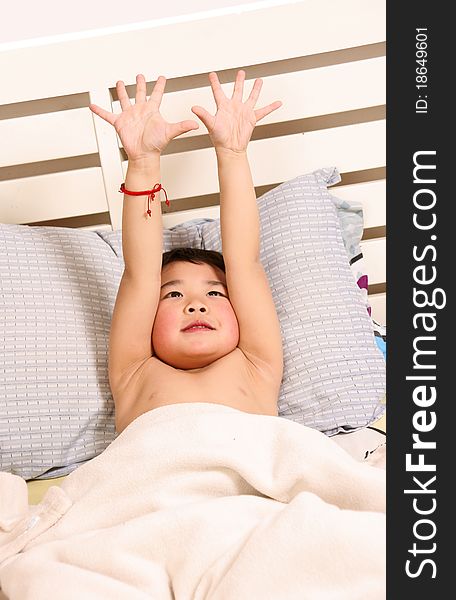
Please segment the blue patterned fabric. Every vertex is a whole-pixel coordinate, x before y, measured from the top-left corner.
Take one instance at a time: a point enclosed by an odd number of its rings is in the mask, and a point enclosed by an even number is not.
[[[386,326],[382,326],[382,325],[373,320],[373,324],[375,340],[378,347],[383,355],[386,361]]]

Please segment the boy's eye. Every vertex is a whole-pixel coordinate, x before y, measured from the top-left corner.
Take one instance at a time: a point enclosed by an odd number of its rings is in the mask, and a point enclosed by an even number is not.
[[[172,291],[165,295],[164,298],[171,297],[177,297],[182,296],[182,293],[178,291]],[[212,290],[208,292],[208,295],[213,294],[217,294],[223,297],[225,297],[224,294],[223,294],[217,290]]]

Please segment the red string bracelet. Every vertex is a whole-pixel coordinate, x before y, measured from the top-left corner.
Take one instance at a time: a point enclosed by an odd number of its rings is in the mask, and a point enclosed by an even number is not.
[[[166,200],[165,200],[168,207],[170,204],[167,195],[166,191],[159,182],[154,185],[153,189],[144,191],[140,191],[136,192],[127,190],[122,182],[119,192],[129,195],[134,196],[139,196],[148,195],[148,207],[147,214],[151,217],[150,203],[151,199],[153,201],[155,197],[155,194],[162,190],[164,191]]]

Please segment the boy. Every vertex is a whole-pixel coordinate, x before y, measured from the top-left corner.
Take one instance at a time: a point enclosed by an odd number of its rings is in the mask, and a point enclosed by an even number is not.
[[[281,106],[280,100],[260,109],[254,109],[263,82],[257,78],[247,101],[242,101],[245,72],[240,70],[237,75],[231,100],[224,94],[216,73],[210,73],[209,78],[217,108],[215,117],[199,106],[192,106],[192,112],[205,124],[216,152],[220,190],[220,210],[223,257],[215,252],[185,249],[168,253],[162,258],[162,222],[160,200],[150,202],[149,217],[144,209],[144,198],[160,180],[160,155],[170,140],[200,126],[193,119],[169,124],[158,112],[167,80],[162,76],[158,77],[150,98],[146,101],[146,83],[143,75],[137,75],[135,104],[131,105],[123,81],[118,81],[116,87],[122,110],[122,114],[114,115],[91,103],[90,109],[115,127],[129,158],[126,180],[123,189],[127,192],[144,192],[139,199],[124,196],[122,230],[122,241],[125,266],[113,313],[109,344],[109,380],[115,404],[116,428],[119,434],[138,416],[157,407],[169,404],[193,402],[219,403],[254,414],[277,415],[277,401],[283,370],[283,359],[280,327],[268,282],[259,258],[259,216],[246,150],[256,122]]]

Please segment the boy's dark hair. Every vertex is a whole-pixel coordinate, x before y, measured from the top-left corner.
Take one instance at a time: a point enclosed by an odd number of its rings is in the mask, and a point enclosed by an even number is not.
[[[216,251],[185,247],[179,247],[163,253],[162,258],[162,269],[168,264],[179,261],[188,262],[195,264],[200,264],[204,263],[218,268],[225,273],[225,265],[223,257],[221,253]]]

